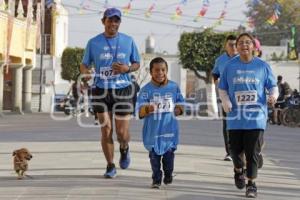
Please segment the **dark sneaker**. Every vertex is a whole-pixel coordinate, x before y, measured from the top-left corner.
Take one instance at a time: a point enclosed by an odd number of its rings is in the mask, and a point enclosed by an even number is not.
[[[261,169],[263,166],[263,158],[262,154],[259,154],[258,161],[258,169]]]
[[[106,171],[104,175],[105,178],[112,178],[116,177],[117,172],[116,171],[115,165],[113,164],[109,165],[107,165]]]
[[[234,176],[235,184],[238,189],[242,189],[244,188],[246,184],[245,183],[245,177],[244,170],[241,171],[243,172],[236,172],[234,169]]]
[[[224,161],[232,161],[232,159],[230,155],[231,154],[227,154],[224,158]]]
[[[161,184],[162,183],[153,181],[151,185],[151,188],[158,189],[160,188]]]
[[[163,180],[163,181],[165,185],[172,184],[173,178],[172,174],[171,176],[165,176]]]
[[[120,157],[119,164],[121,169],[126,169],[128,168],[130,164],[130,160],[129,147],[126,148],[128,149],[121,149],[120,147]]]
[[[249,198],[256,198],[257,196],[257,188],[255,184],[256,183],[251,183],[253,184],[247,184],[246,189],[246,197]]]

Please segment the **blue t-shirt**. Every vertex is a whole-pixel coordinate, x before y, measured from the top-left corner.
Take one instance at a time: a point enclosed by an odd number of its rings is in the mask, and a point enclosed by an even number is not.
[[[230,60],[234,57],[236,56],[231,57],[225,52],[216,59],[212,73],[214,75],[218,78],[220,77],[223,72],[225,67],[229,60]]]
[[[267,113],[267,106],[266,89],[268,90],[276,86],[276,80],[269,65],[259,58],[255,57],[248,63],[241,62],[239,55],[228,62],[220,79],[219,88],[227,91],[232,105],[232,111],[227,114],[227,130],[238,129],[266,129]]]
[[[140,91],[137,101],[137,111],[139,111],[141,106],[151,103],[158,105],[158,109],[144,118],[143,133],[143,141],[145,148],[149,151],[154,150],[157,155],[162,155],[169,150],[173,148],[177,149],[179,130],[178,123],[174,113],[174,108],[176,104],[182,105],[184,101],[183,97],[178,86],[175,82],[169,80],[167,85],[161,86],[160,87],[155,85],[151,82],[147,83]]]
[[[120,62],[128,65],[131,63],[139,63],[140,61],[138,50],[135,43],[131,37],[122,33],[118,33],[116,37],[110,38],[105,37],[103,33],[89,40],[87,45],[85,51],[82,63],[90,68],[92,64],[95,66],[96,74],[95,83],[97,87],[102,88],[114,88],[112,89],[125,88],[131,84],[131,79],[129,73],[122,73],[115,76],[112,72],[112,64],[115,62]]]

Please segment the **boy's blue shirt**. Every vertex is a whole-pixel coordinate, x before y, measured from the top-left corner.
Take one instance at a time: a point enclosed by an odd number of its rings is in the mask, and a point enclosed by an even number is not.
[[[81,63],[89,67],[94,64],[96,72],[95,85],[99,88],[110,88],[115,89],[124,88],[130,85],[131,81],[130,74],[124,73],[117,75],[112,75],[112,64],[115,62],[119,62],[128,65],[128,66],[132,63],[140,63],[140,57],[135,43],[131,37],[127,35],[122,33],[118,33],[118,35],[112,38],[106,38],[103,33],[89,40],[85,50],[84,57]]]
[[[152,113],[148,115],[144,118],[143,133],[143,141],[145,148],[149,151],[154,150],[157,155],[162,155],[166,152],[172,148],[176,149],[177,148],[179,133],[178,121],[177,120],[174,113],[174,106],[177,104],[183,104],[184,100],[182,95],[178,86],[175,82],[169,80],[167,84],[163,86],[157,86],[150,82],[145,85],[140,91],[137,101],[137,111],[139,111],[142,106],[151,102],[154,103],[161,103],[159,111]]]
[[[225,52],[216,59],[212,73],[214,75],[219,78],[223,72],[226,65],[232,58],[237,57],[235,56],[231,57]]]
[[[227,130],[238,129],[266,129],[267,113],[267,104],[266,91],[276,86],[276,80],[269,65],[259,58],[255,57],[248,63],[244,63],[241,61],[239,55],[228,62],[221,76],[219,84],[219,88],[227,91],[232,105],[232,111],[227,114]]]

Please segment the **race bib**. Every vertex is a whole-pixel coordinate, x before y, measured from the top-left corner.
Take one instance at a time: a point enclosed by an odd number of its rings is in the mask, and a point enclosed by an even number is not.
[[[257,91],[253,90],[251,91],[239,91],[235,92],[235,98],[238,106],[239,105],[252,105],[257,103]]]
[[[171,97],[169,98],[156,98],[152,100],[151,99],[151,104],[154,104],[155,106],[154,114],[155,113],[160,113],[169,112],[173,112],[174,110],[174,104],[172,99]]]
[[[100,70],[100,75],[99,75],[101,79],[111,79],[116,78],[120,76],[120,74],[113,74],[113,71],[111,67],[101,67]]]

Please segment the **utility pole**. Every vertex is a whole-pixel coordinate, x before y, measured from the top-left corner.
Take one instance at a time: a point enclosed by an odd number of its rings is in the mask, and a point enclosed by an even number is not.
[[[40,78],[39,83],[40,81],[39,94],[39,107],[38,112],[41,112],[42,102],[42,98],[43,80],[43,62],[44,46],[45,41],[44,40],[44,25],[45,7],[45,0],[41,0],[40,5],[40,38],[41,36],[40,45]]]

